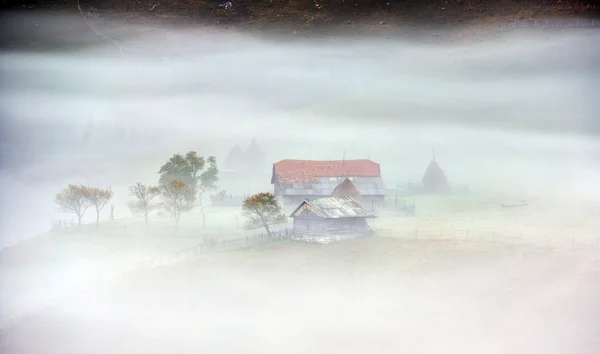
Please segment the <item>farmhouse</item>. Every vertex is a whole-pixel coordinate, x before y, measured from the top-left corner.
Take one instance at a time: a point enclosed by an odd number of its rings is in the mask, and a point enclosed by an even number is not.
[[[375,218],[375,215],[367,211],[351,197],[329,197],[327,198],[310,199],[303,201],[300,205],[290,216],[293,220],[293,231],[294,235],[310,236],[345,235],[354,235],[359,236],[373,232],[367,223],[367,218]]]
[[[365,208],[370,209],[385,205],[385,187],[381,175],[380,164],[363,158],[362,160],[344,160],[322,161],[300,160],[282,160],[273,164],[273,169],[271,182],[274,186],[274,194],[284,207],[294,207],[302,203],[305,199],[331,197],[336,189],[340,185],[339,191],[345,190],[356,189],[360,195],[361,203]],[[351,183],[352,188],[347,184],[346,180]]]

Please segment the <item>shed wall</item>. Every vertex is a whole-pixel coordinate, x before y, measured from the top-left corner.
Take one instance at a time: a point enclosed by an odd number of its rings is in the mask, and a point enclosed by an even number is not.
[[[328,219],[309,217],[301,217],[299,216],[294,218],[293,229],[294,234],[299,235],[324,235],[347,234],[363,234],[369,231],[370,229],[365,218],[348,218]]]

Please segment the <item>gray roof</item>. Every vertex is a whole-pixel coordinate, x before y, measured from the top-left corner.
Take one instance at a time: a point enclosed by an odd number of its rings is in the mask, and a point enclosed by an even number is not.
[[[372,218],[376,217],[374,214],[367,211],[356,201],[351,197],[329,197],[325,198],[307,199],[291,214],[292,218],[305,202],[318,214],[322,217],[327,219],[340,218],[350,218],[357,217]]]
[[[313,196],[317,197],[322,196],[331,196],[333,191],[346,177],[318,177],[316,183],[282,183],[281,185],[284,189],[284,195],[309,196]],[[386,195],[386,190],[382,177],[347,177],[350,179],[361,195],[369,196],[370,195]]]

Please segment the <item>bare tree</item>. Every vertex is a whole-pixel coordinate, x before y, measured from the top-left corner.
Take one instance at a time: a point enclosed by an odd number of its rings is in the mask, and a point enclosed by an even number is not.
[[[265,193],[259,193],[246,198],[243,203],[242,210],[243,214],[247,219],[245,227],[247,229],[254,229],[263,227],[270,236],[271,232],[269,226],[276,224],[286,223],[288,217],[282,212],[281,207],[273,194],[267,192]]]
[[[163,205],[164,208],[171,213],[175,221],[178,226],[181,213],[188,212],[193,209],[196,198],[196,189],[192,186],[187,184],[183,181],[179,180],[173,180],[168,184],[163,184],[161,187],[162,194],[166,201]]]
[[[96,227],[99,223],[100,213],[102,210],[109,202],[114,196],[114,192],[110,189],[94,188],[88,188],[88,199],[91,205],[95,207],[96,213]]]
[[[78,230],[81,230],[81,220],[88,208],[92,205],[89,198],[89,190],[86,186],[69,184],[67,188],[66,188],[55,196],[55,203],[59,205],[62,211],[74,213],[77,215],[78,221]]]
[[[134,185],[129,186],[129,195],[136,198],[136,200],[129,203],[129,207],[140,212],[144,215],[145,224],[148,225],[148,213],[157,206],[151,202],[161,194],[160,188],[153,186],[145,185],[139,182]]]

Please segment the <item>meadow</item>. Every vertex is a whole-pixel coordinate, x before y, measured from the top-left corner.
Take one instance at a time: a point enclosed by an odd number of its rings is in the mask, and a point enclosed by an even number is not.
[[[72,293],[91,280],[115,278],[123,273],[139,269],[140,262],[205,243],[242,239],[263,231],[245,229],[240,207],[205,207],[206,227],[202,229],[202,218],[199,208],[185,215],[177,228],[169,216],[159,212],[150,217],[150,225],[146,227],[141,216],[102,221],[98,227],[88,223],[79,233],[75,228],[55,230],[23,242],[16,246],[5,250],[0,254],[2,287],[5,300],[2,306],[2,319],[3,323],[48,300]],[[596,217],[600,208],[580,202],[576,205],[554,204],[549,200],[534,200],[528,206],[513,208],[501,208],[502,199],[496,195],[439,197],[427,196],[409,197],[417,204],[417,216],[411,217],[389,210],[380,210],[378,218],[370,222],[378,235],[417,245],[422,242],[428,245],[451,243],[458,252],[463,246],[478,251],[481,244],[488,246],[494,244],[516,247],[539,247],[550,250],[600,249],[599,241],[600,219]],[[489,256],[490,249],[481,251],[482,256]],[[275,228],[291,227],[290,223]]]
[[[343,351],[349,353],[379,352],[444,353],[595,353],[600,328],[597,317],[600,301],[598,250],[558,251],[545,247],[484,240],[414,240],[378,236],[324,245],[285,241],[251,249],[203,256],[164,267],[134,272],[119,279],[91,287],[28,319],[1,335],[0,345],[3,353],[35,353],[42,349],[47,353],[212,352],[287,353]]]

